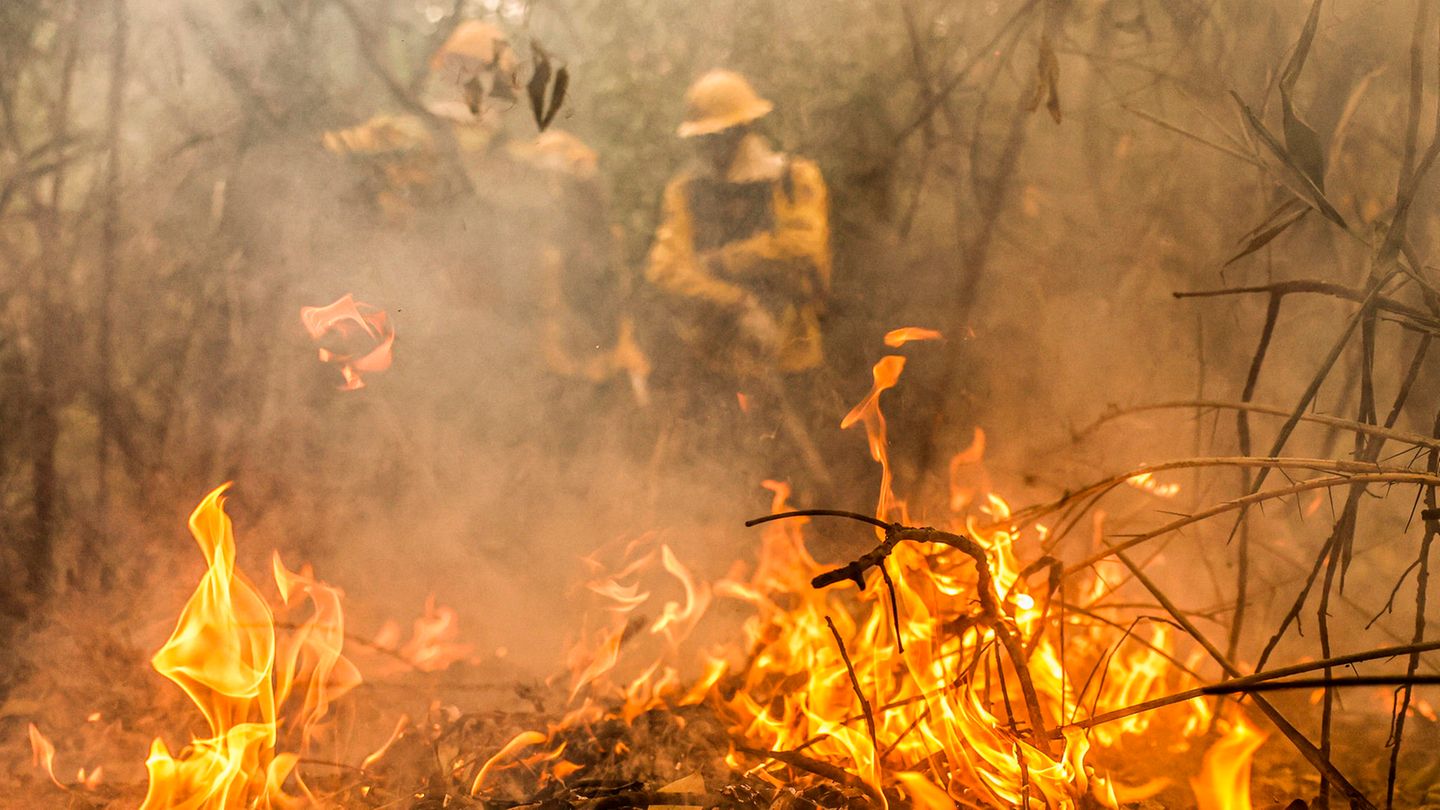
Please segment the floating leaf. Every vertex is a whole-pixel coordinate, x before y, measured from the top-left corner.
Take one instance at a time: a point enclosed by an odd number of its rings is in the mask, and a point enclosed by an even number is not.
[[[1343,218],[1325,196],[1324,191],[1315,182],[1311,175],[1300,166],[1285,147],[1275,138],[1243,100],[1232,91],[1231,95],[1237,102],[1250,129],[1287,171],[1285,175],[1293,184],[1294,190],[1328,219],[1342,227],[1347,227]]]
[[[533,116],[537,126],[543,130],[546,92],[550,82],[552,71],[550,60],[545,51],[536,43],[532,43],[535,61],[534,71],[527,85],[527,92]]]
[[[1037,110],[1042,100],[1045,100],[1046,107],[1052,118],[1058,124],[1061,120],[1061,110],[1058,91],[1059,69],[1058,60],[1048,36],[1042,36],[1037,59],[1036,74],[1036,81],[1033,92],[1026,109],[1031,112]]]
[[[569,83],[569,76],[567,67],[560,67],[556,73],[549,103],[544,116],[539,125],[542,132],[548,127],[558,113],[564,101]]]
[[[1292,99],[1293,87],[1303,70],[1314,39],[1322,0],[1315,0],[1290,59],[1282,73],[1279,84],[1282,106],[1283,127],[1287,150],[1294,164],[1323,192],[1324,188],[1325,162],[1324,150],[1319,137],[1311,126],[1303,120],[1295,109]]]
[[[463,86],[464,96],[466,105],[473,115],[479,115],[485,92],[478,76],[472,76]],[[496,83],[500,83],[497,78]]]
[[[1303,201],[1297,198],[1291,197],[1274,210],[1262,223],[1242,238],[1245,244],[1241,251],[1227,260],[1223,266],[1227,267],[1242,258],[1259,250],[1305,216],[1312,209]]]

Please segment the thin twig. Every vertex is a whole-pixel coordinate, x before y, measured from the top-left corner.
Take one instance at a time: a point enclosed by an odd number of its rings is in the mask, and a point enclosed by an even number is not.
[[[1249,694],[1262,692],[1304,689],[1371,686],[1403,686],[1407,688],[1417,685],[1440,685],[1440,675],[1395,674],[1390,675],[1342,676],[1328,677],[1324,676],[1300,679],[1271,681],[1249,684],[1219,684],[1200,688],[1204,695]]]
[[[1417,657],[1422,653],[1440,650],[1440,639],[1426,642],[1388,647],[1360,653],[1347,654],[1324,660],[1301,663],[1224,681],[1205,687],[1199,687],[1154,699],[1080,720],[1065,726],[1083,729],[1115,721],[1134,715],[1151,711],[1206,696],[1206,689],[1218,686],[1254,684],[1331,667],[1345,666],[1363,662],[1409,655]],[[1064,728],[1052,731],[1052,736],[1059,738]]]
[[[862,791],[879,805],[884,806],[884,798],[878,789],[859,777],[834,765],[820,761],[794,751],[769,751],[743,746],[736,746],[737,751],[753,756],[778,761],[849,787]]]
[[[898,601],[895,584],[891,578],[886,567],[883,562],[878,567],[882,577],[887,587],[891,612],[892,625],[895,636],[897,650],[901,655],[905,652],[898,608]]]
[[[1430,551],[1436,538],[1440,533],[1440,520],[1432,517],[1425,520],[1425,532],[1418,555],[1419,571],[1417,575],[1417,582],[1414,637],[1418,640],[1425,633]],[[1386,803],[1387,810],[1392,807],[1405,722],[1413,691],[1412,682],[1404,685],[1395,717],[1391,754],[1388,767]],[[1427,486],[1425,492],[1427,511],[1432,512],[1437,508],[1437,491],[1435,486]],[[1419,666],[1419,654],[1412,651],[1407,666],[1407,675],[1414,678]],[[1431,450],[1428,460],[1428,469],[1432,472],[1440,471],[1440,451]],[[1440,413],[1436,414],[1434,432],[1440,436]]]
[[[1336,782],[1351,800],[1352,805],[1369,810],[1375,810],[1374,805],[1301,733],[1271,704],[1259,696],[1252,697],[1256,705],[1287,738],[1301,755],[1324,776]],[[1169,597],[1116,545],[1110,549],[1162,606],[1230,677],[1241,677],[1240,671],[1174,604]]]
[[[1385,472],[1387,473],[1346,475],[1307,480],[1284,488],[1260,492],[1223,503],[1171,522],[1154,530],[1130,537],[1123,542],[1111,545],[1068,567],[1065,572],[1066,578],[1078,574],[1096,563],[1158,537],[1203,520],[1259,503],[1291,496],[1306,491],[1344,486],[1358,483],[1371,484],[1375,483],[1440,485],[1440,476],[1416,472]]]
[[[1362,304],[1370,299],[1367,291],[1344,286],[1336,283],[1313,280],[1293,280],[1268,284],[1206,290],[1178,291],[1171,293],[1177,299],[1201,298],[1253,294],[1281,295],[1303,293],[1322,294]],[[1433,331],[1440,330],[1440,321],[1429,313],[1385,296],[1377,295],[1373,298],[1376,309],[1405,317],[1417,327]]]
[[[877,768],[880,748],[878,744],[877,729],[871,704],[865,695],[843,640],[831,617],[827,615],[826,622],[836,642],[838,649],[846,667],[852,687],[860,703],[865,718],[868,734],[872,743],[872,748],[877,758]]]

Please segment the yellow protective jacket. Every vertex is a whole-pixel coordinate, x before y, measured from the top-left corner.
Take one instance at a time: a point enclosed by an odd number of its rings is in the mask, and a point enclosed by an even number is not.
[[[827,189],[815,163],[774,153],[753,133],[742,142],[735,162],[723,180],[688,171],[674,178],[665,189],[662,216],[646,269],[646,279],[672,303],[676,333],[715,369],[742,376],[805,371],[822,365],[824,357],[819,320],[831,278]],[[778,343],[767,353],[742,340],[740,322],[748,307],[759,306],[773,317],[779,329]],[[735,220],[749,219],[753,228]]]

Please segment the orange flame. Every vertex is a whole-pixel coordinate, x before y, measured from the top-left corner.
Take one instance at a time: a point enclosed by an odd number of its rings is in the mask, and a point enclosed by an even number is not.
[[[1190,781],[1200,810],[1253,810],[1250,795],[1250,767],[1255,752],[1268,736],[1256,730],[1240,717],[1222,738],[1204,754],[1201,773]]]
[[[290,639],[277,643],[272,610],[247,578],[237,570],[233,527],[223,508],[227,483],[209,493],[190,516],[189,527],[209,566],[183,610],[172,636],[151,660],[156,670],[182,688],[205,717],[211,737],[194,740],[175,757],[158,737],[147,760],[149,788],[141,810],[229,810],[240,807],[284,805],[295,801],[284,790],[299,755],[278,752],[281,719],[276,711],[299,686],[305,694],[297,719],[302,752],[313,738],[332,701],[359,682],[359,674],[341,654],[343,628],[338,591],[314,580],[307,571],[289,572],[276,556],[273,570],[285,604],[304,594],[314,605],[314,613]]]
[[[929,341],[942,340],[943,336],[940,331],[921,327],[903,327],[888,332],[883,339],[884,344],[893,348],[898,348],[909,342],[918,341]]]
[[[332,349],[322,346],[318,351],[321,362],[338,364],[343,380],[340,390],[355,390],[365,387],[362,374],[384,371],[391,366],[395,331],[386,312],[365,303],[355,301],[352,294],[347,294],[331,304],[318,307],[302,307],[300,314],[302,324],[313,340],[318,342],[333,336],[343,348]]]
[[[847,429],[858,422],[863,423],[866,433],[872,458],[881,465],[882,475],[876,517],[886,521],[892,520],[892,512],[899,510],[903,518],[903,505],[895,496],[892,486],[893,476],[888,456],[885,418],[880,407],[880,394],[897,384],[905,365],[905,357],[897,355],[886,355],[872,368],[873,384],[869,393],[846,414],[841,423],[841,429]]]
[[[487,777],[497,766],[501,762],[512,757],[521,750],[543,743],[547,740],[547,736],[543,733],[535,731],[525,731],[517,735],[507,743],[494,755],[485,762],[473,780],[470,790],[470,796],[478,795]]]
[[[444,670],[461,661],[474,661],[474,645],[456,641],[459,635],[459,621],[457,612],[449,606],[438,604],[434,593],[426,597],[423,614],[414,620],[410,639],[402,645],[400,625],[393,621],[387,621],[373,640],[376,646],[394,653],[417,670],[424,672],[436,672]]]
[[[33,765],[42,768],[54,784],[63,789],[67,788],[56,776],[54,770],[54,761],[56,750],[52,742],[42,734],[32,722],[28,727],[28,734],[32,752]]]
[[[1020,547],[1029,543],[1038,557],[1048,532],[1038,525],[1032,532],[1010,525],[1011,507],[993,492],[983,466],[985,434],[977,429],[972,446],[956,455],[951,466],[951,504],[958,511],[971,507],[963,525],[950,526],[984,547],[1001,618],[1028,645],[1030,673],[1043,717],[1030,719],[1016,692],[1014,667],[997,650],[996,631],[973,615],[978,582],[972,560],[947,547],[899,543],[886,559],[900,618],[892,618],[887,590],[872,569],[860,591],[816,590],[810,579],[831,568],[816,561],[805,547],[805,518],[764,524],[757,563],[747,577],[743,566],[710,590],[716,596],[749,604],[754,614],[744,623],[744,643],[719,654],[703,654],[704,673],[687,688],[677,684],[676,665],[658,658],[624,688],[608,684],[607,675],[617,669],[625,630],[618,623],[652,594],[628,578],[655,568],[655,552],[644,552],[644,537],[627,548],[620,572],[588,582],[589,590],[605,599],[615,626],[576,648],[571,670],[578,673],[572,699],[587,687],[596,695],[566,717],[566,724],[607,716],[597,698],[607,692],[622,699],[611,716],[628,721],[652,707],[708,701],[726,718],[734,740],[750,749],[804,752],[821,761],[842,763],[875,788],[898,787],[911,804],[930,810],[952,810],[960,797],[997,806],[1106,807],[1155,794],[1168,784],[1163,778],[1134,788],[1115,784],[1085,763],[1092,744],[1109,745],[1153,722],[1147,714],[1087,730],[1065,724],[1184,688],[1184,675],[1172,660],[1170,631],[1162,625],[1118,648],[1108,626],[1067,616],[1066,659],[1083,671],[1102,670],[1106,677],[1076,680],[1061,661],[1050,602],[1057,597],[1021,579]],[[863,423],[872,457],[882,468],[877,517],[905,521],[906,504],[894,493],[881,395],[898,383],[906,359],[890,354],[874,365],[872,390],[846,415],[841,427]],[[682,582],[688,604],[699,604],[703,586],[684,572],[668,547],[660,546],[660,565]],[[1021,727],[1039,721],[1062,732],[1065,748],[1056,754],[1043,751]],[[1210,705],[1198,699],[1186,705],[1188,736],[1207,726]],[[788,511],[789,486],[768,480],[773,512]],[[1075,588],[1095,602],[1109,589],[1098,571],[1094,581]],[[876,708],[874,736],[861,723],[859,692]],[[831,633],[828,618],[852,660],[857,687]],[[677,601],[666,604],[666,617],[691,613]],[[732,750],[725,761],[738,770],[746,767],[738,750]],[[662,618],[650,631],[676,625]],[[597,557],[586,562],[603,573]]]
[[[952,512],[960,513],[974,501],[977,495],[990,490],[990,481],[983,463],[986,449],[986,435],[983,429],[978,426],[974,429],[972,443],[968,448],[952,456],[949,466],[950,498],[950,508]]]

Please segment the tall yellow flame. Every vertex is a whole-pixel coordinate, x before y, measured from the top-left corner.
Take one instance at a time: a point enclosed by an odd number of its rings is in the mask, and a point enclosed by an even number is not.
[[[1250,772],[1253,755],[1268,736],[1253,728],[1242,715],[1219,741],[1213,744],[1204,756],[1201,773],[1190,781],[1196,795],[1198,810],[1252,810],[1250,791]]]
[[[343,630],[338,591],[314,580],[307,571],[298,574],[287,571],[276,556],[275,576],[286,604],[303,593],[314,603],[314,615],[277,648],[273,612],[255,587],[237,568],[232,522],[223,509],[228,482],[209,493],[190,516],[189,527],[209,566],[182,611],[173,634],[152,659],[153,668],[182,688],[205,717],[211,736],[194,740],[174,756],[160,738],[153,742],[147,764],[149,788],[140,810],[219,810],[296,807],[298,800],[284,791],[299,756],[278,751],[280,728],[279,709],[301,683],[305,694],[295,725],[305,747],[334,699],[359,682],[358,672],[341,654]]]

